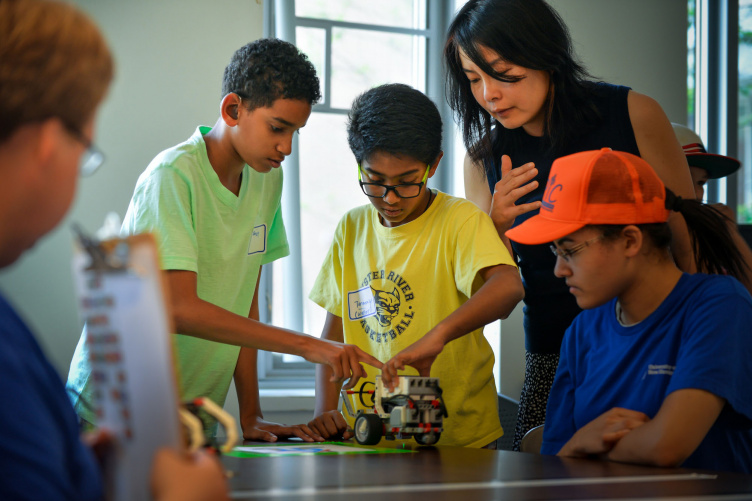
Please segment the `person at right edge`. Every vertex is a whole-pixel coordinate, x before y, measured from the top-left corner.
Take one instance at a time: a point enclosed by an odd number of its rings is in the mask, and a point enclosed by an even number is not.
[[[521,394],[514,446],[516,451],[526,431],[544,422],[547,399],[558,363],[559,350],[564,332],[580,310],[563,281],[553,275],[555,260],[546,246],[510,243],[503,232],[526,221],[552,200],[545,200],[543,190],[554,158],[578,152],[608,147],[644,157],[667,186],[682,198],[694,197],[688,167],[664,111],[656,101],[629,88],[595,81],[576,59],[568,29],[556,11],[543,0],[469,0],[457,14],[450,27],[444,53],[447,69],[448,99],[463,132],[467,154],[464,167],[466,197],[491,215],[501,239],[514,253],[524,282],[525,378]],[[673,232],[672,255],[682,270],[695,272],[695,261],[682,215],[672,213],[669,223]]]
[[[719,179],[731,175],[738,170],[741,165],[740,161],[734,158],[718,154],[708,153],[700,137],[688,127],[674,123],[672,125],[676,136],[686,156],[689,167],[696,198],[701,203],[704,198],[706,182],[710,179]],[[744,276],[737,277],[752,294],[752,250],[742,236],[736,223],[736,216],[731,208],[721,203],[712,203],[711,206],[726,217],[726,225],[736,246],[747,264]]]

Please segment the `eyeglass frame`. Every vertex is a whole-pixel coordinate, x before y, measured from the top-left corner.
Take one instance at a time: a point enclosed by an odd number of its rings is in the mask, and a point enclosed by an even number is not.
[[[393,191],[396,196],[401,199],[409,199],[418,197],[421,193],[422,188],[427,182],[428,176],[431,166],[432,165],[428,164],[424,175],[420,183],[403,183],[396,185],[387,185],[379,183],[367,183],[362,181],[362,166],[358,163],[358,181],[362,191],[365,195],[371,198],[379,198],[384,199],[390,191]],[[412,186],[417,186],[419,187],[417,195],[412,196],[401,196],[398,190],[399,187],[409,187]],[[368,194],[364,186],[379,186],[385,189],[385,193],[381,196]]]
[[[86,177],[90,176],[99,169],[105,160],[105,155],[98,147],[79,130],[75,127],[68,123],[63,122],[64,127],[72,137],[82,144],[87,149],[81,158],[86,160],[81,162],[79,166],[79,176]]]
[[[590,245],[590,244],[602,239],[606,236],[602,234],[586,241],[580,243],[568,249],[560,249],[553,244],[550,244],[549,247],[552,252],[555,256],[560,257],[566,262],[569,262],[570,258]]]

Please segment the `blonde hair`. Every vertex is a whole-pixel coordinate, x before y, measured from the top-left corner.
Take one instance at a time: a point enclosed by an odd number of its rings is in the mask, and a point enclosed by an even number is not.
[[[4,141],[23,125],[57,117],[67,126],[80,131],[91,118],[102,100],[113,77],[114,65],[112,55],[102,34],[93,22],[77,8],[61,2],[46,0],[0,0],[0,142]]]

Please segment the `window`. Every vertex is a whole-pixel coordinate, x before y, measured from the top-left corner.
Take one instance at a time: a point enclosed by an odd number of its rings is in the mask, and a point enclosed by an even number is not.
[[[690,128],[695,128],[695,91],[696,87],[695,83],[696,77],[696,29],[696,0],[688,0],[688,7],[687,54],[687,113],[688,117],[687,124]]]
[[[737,158],[743,163],[739,171],[736,178],[737,190],[737,222],[747,224],[752,223],[752,0],[740,0],[738,9],[739,17],[738,52],[738,124],[737,131],[738,137]]]
[[[688,4],[690,16],[690,81],[695,84],[689,110],[689,122],[703,139],[709,152],[735,157],[743,163],[738,172],[723,179],[709,181],[706,193],[707,202],[724,202],[737,212],[737,222],[741,225],[752,223],[752,0],[728,0],[721,2],[713,0],[689,0]],[[742,225],[742,234],[748,230]]]
[[[428,184],[443,191],[460,195],[452,189],[455,172],[451,151],[454,140],[453,122],[444,98],[441,56],[446,29],[455,9],[454,1],[420,0],[266,0],[265,7],[267,35],[291,41],[311,59],[320,78],[323,98],[315,107],[284,166],[283,213],[292,255],[263,269],[260,297],[261,318],[276,325],[318,336],[325,322],[326,312],[307,298],[331,242],[336,225],[345,211],[369,202],[358,188],[356,164],[346,140],[346,117],[352,100],[364,90],[383,83],[400,82],[413,86],[430,96],[442,112],[446,132],[444,166]],[[260,385],[266,388],[293,387],[313,387],[313,367],[297,356],[266,353],[259,357]]]

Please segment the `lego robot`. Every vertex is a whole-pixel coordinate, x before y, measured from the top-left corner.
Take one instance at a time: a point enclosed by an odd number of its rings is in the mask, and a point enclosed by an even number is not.
[[[402,376],[398,378],[395,388],[391,391],[382,382],[381,377],[377,375],[374,390],[343,390],[343,401],[349,414],[355,416],[354,432],[357,442],[363,445],[375,445],[384,437],[390,440],[414,438],[420,445],[431,445],[437,443],[443,430],[443,418],[448,416],[443,400],[438,378],[411,376]],[[373,394],[373,406],[354,414],[347,394],[359,394],[364,405],[363,393]]]

